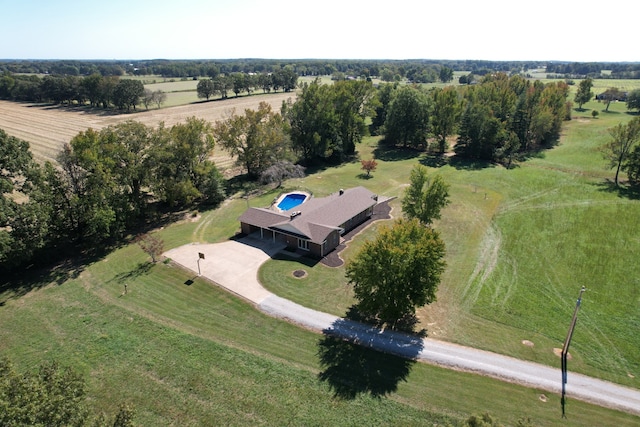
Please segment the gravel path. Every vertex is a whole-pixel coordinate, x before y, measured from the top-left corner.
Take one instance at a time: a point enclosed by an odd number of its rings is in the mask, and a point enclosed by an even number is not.
[[[252,236],[242,238],[217,244],[191,244],[170,250],[164,255],[186,268],[198,273],[198,253],[203,253],[207,257],[199,263],[202,275],[222,287],[253,303],[264,313],[299,325],[310,330],[343,338],[347,340],[385,352],[458,370],[476,373],[558,394],[561,393],[561,369],[524,361],[498,354],[418,336],[380,330],[370,326],[311,309],[274,295],[262,287],[257,279],[257,272],[260,265],[284,247]],[[580,400],[634,414],[640,416],[640,391],[575,373],[569,372],[566,388],[567,398]]]

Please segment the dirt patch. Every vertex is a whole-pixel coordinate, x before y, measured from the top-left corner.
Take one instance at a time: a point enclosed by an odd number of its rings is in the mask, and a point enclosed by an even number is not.
[[[562,349],[560,348],[555,348],[554,347],[553,352],[557,357],[561,357],[562,353]],[[569,353],[567,353],[567,360],[571,360],[572,358],[571,354]]]

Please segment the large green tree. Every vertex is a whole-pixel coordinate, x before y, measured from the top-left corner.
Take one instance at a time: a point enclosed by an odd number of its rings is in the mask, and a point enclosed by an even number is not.
[[[402,207],[404,215],[408,218],[417,220],[426,225],[430,225],[434,219],[439,219],[441,216],[441,209],[448,205],[449,201],[449,186],[440,175],[429,176],[427,168],[421,165],[416,165],[411,171],[409,187],[405,191],[405,195],[402,201]]]
[[[117,108],[130,111],[132,107],[135,111],[136,106],[140,101],[144,94],[144,86],[142,82],[138,80],[126,79],[121,79],[114,88],[113,93],[113,102]]]
[[[55,363],[43,364],[37,373],[31,373],[23,375],[16,373],[11,363],[6,359],[0,359],[0,425],[7,426],[84,426],[89,414],[85,407],[85,387],[84,380],[76,373],[68,368],[62,368]]]
[[[222,178],[211,159],[215,143],[213,127],[207,120],[190,117],[183,123],[179,123],[169,128],[162,126],[155,131],[153,146],[149,159],[153,176],[151,187],[158,198],[172,206],[179,206],[188,205],[198,200],[213,204],[219,203],[224,197]]]
[[[623,95],[622,91],[616,87],[610,87],[598,96],[598,100],[604,102],[606,106],[605,108],[605,112],[608,112],[611,102],[621,99]]]
[[[33,159],[27,142],[8,135],[4,130],[0,129],[0,266],[7,269],[29,261],[33,253],[45,246],[49,239],[49,227],[51,210],[48,204],[43,202],[41,187],[41,170]]]
[[[593,82],[591,78],[586,78],[580,82],[574,98],[574,100],[578,105],[579,109],[582,110],[582,106],[586,103],[590,101],[593,96],[593,92],[590,90],[593,86]]]
[[[342,156],[348,156],[355,153],[356,144],[360,142],[365,134],[367,129],[365,123],[366,118],[371,116],[377,100],[375,97],[375,89],[370,81],[359,80],[347,80],[337,82],[330,86],[333,96],[334,108],[337,115],[337,125],[338,137],[341,143],[336,145]]]
[[[70,368],[64,368],[55,362],[48,362],[42,363],[37,372],[28,372],[21,374],[15,371],[13,364],[6,358],[0,358],[0,426],[33,426],[62,427],[91,425],[97,427],[132,427],[135,411],[130,405],[120,404],[118,413],[112,418],[106,417],[103,413],[96,417],[91,414],[87,408],[86,401],[85,381],[79,374]]]
[[[632,149],[640,140],[640,117],[636,117],[626,124],[619,124],[614,127],[609,129],[609,133],[611,138],[609,142],[603,146],[603,154],[609,161],[610,167],[616,169],[615,178],[615,184],[619,186],[619,174],[623,169],[628,160],[628,156]]]
[[[377,101],[375,108],[375,113],[371,120],[371,133],[377,135],[384,134],[384,122],[385,124],[388,109],[398,85],[397,83],[383,83],[378,86],[377,95]]]
[[[431,123],[431,130],[438,142],[438,149],[441,154],[445,152],[447,148],[447,143],[446,138],[454,133],[459,122],[462,110],[462,103],[457,91],[453,86],[449,86],[443,89],[436,88],[430,94],[432,99]]]
[[[228,119],[216,123],[213,130],[217,142],[230,152],[236,159],[237,163],[245,168],[250,178],[255,179],[278,160],[286,160],[289,152],[289,140],[284,127],[284,121],[281,115],[272,111],[271,106],[262,101],[258,106],[258,110],[246,109],[243,115],[237,115],[234,111]]]
[[[438,233],[430,227],[426,227],[416,219],[408,220],[400,219],[392,227],[382,227],[378,235],[374,240],[366,242],[346,267],[346,277],[353,286],[358,313],[380,325],[394,329],[405,325],[412,325],[416,308],[435,301],[436,293],[445,264],[445,246]]]
[[[387,142],[395,145],[399,144],[405,147],[413,147],[417,148],[425,145],[429,127],[429,100],[426,94],[421,88],[414,86],[403,86],[397,90],[393,99],[390,103],[386,119],[384,126],[385,130],[385,139]]]
[[[627,103],[627,109],[632,110],[638,110],[638,113],[640,113],[640,89],[635,89],[628,93],[627,98],[626,105]]]
[[[335,110],[332,93],[330,86],[321,84],[319,78],[310,83],[304,83],[295,103],[283,103],[282,114],[286,118],[293,148],[306,164],[318,159],[322,160],[331,157],[338,142],[338,116]]]
[[[198,98],[204,98],[208,101],[215,93],[215,89],[214,82],[210,79],[200,79],[197,85],[197,94]]]

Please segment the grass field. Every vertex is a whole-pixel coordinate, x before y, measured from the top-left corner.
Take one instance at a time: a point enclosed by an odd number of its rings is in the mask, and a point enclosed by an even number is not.
[[[43,360],[55,359],[78,368],[88,379],[92,407],[113,413],[122,400],[135,404],[138,425],[397,425],[454,425],[470,415],[487,411],[509,426],[528,416],[538,425],[637,425],[639,418],[568,399],[568,419],[560,419],[559,396],[477,376],[410,362],[345,345],[260,314],[253,307],[169,264],[150,265],[137,245],[127,245],[74,271],[60,271],[37,277],[27,274],[13,281],[11,290],[0,293],[0,355],[9,356],[20,369],[34,368]],[[610,112],[591,119],[591,110],[605,107],[592,101],[568,123],[558,146],[509,170],[489,164],[474,165],[456,161],[436,169],[451,186],[451,202],[436,225],[447,245],[447,267],[436,303],[420,311],[421,326],[432,336],[559,367],[553,348],[562,346],[580,286],[587,286],[571,350],[570,369],[635,387],[640,373],[640,323],[640,272],[636,260],[640,247],[637,225],[640,201],[608,185],[612,175],[597,149],[608,137],[605,129],[630,118],[622,104],[612,104]],[[287,188],[304,188],[321,197],[339,188],[363,185],[382,195],[402,197],[413,164],[435,165],[434,160],[414,151],[389,152],[378,148],[376,138],[368,138],[358,148],[362,158],[376,157],[379,164],[371,179],[362,179],[359,161],[314,172],[305,178],[286,182]],[[268,288],[285,297],[341,316],[353,300],[342,268],[332,269],[306,261],[280,259],[267,262],[259,274]],[[185,220],[157,230],[168,248],[192,242],[224,241],[238,231],[237,217],[248,206],[268,206],[276,191],[249,200],[231,199],[218,209],[204,212],[195,221]],[[381,223],[376,223],[352,242],[343,255],[347,261]],[[24,106],[26,113],[56,113],[56,120],[81,120],[73,113]],[[307,279],[293,279],[290,272],[301,267],[309,272]],[[392,216],[401,216],[399,200],[393,201]],[[180,121],[183,111],[174,108],[171,119]],[[337,394],[346,386],[354,395]],[[534,347],[522,345],[522,340],[533,341]],[[126,282],[129,293],[121,295]],[[29,121],[22,128],[30,131]]]
[[[552,350],[562,347],[580,286],[588,287],[573,342],[571,369],[636,387],[640,368],[638,321],[640,317],[639,268],[635,258],[640,249],[637,221],[640,211],[640,201],[617,191],[611,184],[612,174],[597,148],[607,140],[607,128],[630,118],[621,104],[612,105],[610,113],[591,119],[590,108],[601,109],[602,105],[592,102],[569,123],[558,146],[509,170],[493,165],[470,166],[463,164],[446,165],[437,169],[451,185],[451,205],[446,208],[437,226],[446,241],[448,267],[435,304],[421,310],[422,326],[434,337],[495,351],[555,366],[560,362]],[[260,276],[270,290],[307,305],[342,316],[353,300],[342,269],[332,270],[321,265],[301,266],[290,260],[275,260],[264,265]],[[379,166],[371,180],[359,180],[359,163],[323,171],[296,184],[315,191],[343,186],[363,185],[383,195],[401,196],[411,165],[420,162],[430,165],[430,159],[409,153],[405,158],[385,160],[378,155]],[[362,157],[367,159],[376,148],[375,139],[359,148]],[[294,279],[290,272],[302,267],[309,272],[308,279]],[[360,243],[376,234],[373,229],[363,233]],[[535,347],[522,346],[523,339],[533,342]],[[352,248],[343,254],[347,261],[353,252]],[[396,202],[393,214],[399,215],[399,206]]]
[[[97,410],[113,413],[119,402],[128,401],[136,407],[138,425],[305,425],[455,425],[470,414],[488,411],[503,422],[512,425],[521,417],[529,417],[541,425],[586,425],[595,418],[605,425],[631,426],[638,422],[635,417],[569,400],[567,420],[561,420],[558,398],[537,390],[524,388],[475,375],[456,372],[396,358],[325,340],[321,336],[260,314],[255,308],[182,270],[163,264],[149,265],[143,252],[132,244],[90,264],[74,279],[32,290],[19,298],[4,294],[0,308],[0,354],[10,356],[21,369],[33,368],[43,360],[55,358],[65,365],[71,365],[87,377],[92,406]],[[355,383],[353,396],[334,396],[342,380]],[[338,370],[338,380],[319,381],[318,373]],[[321,363],[318,356],[325,348],[334,349]],[[25,285],[47,284],[24,276]],[[190,222],[168,227],[190,230]],[[125,282],[128,286],[128,294],[122,295]]]

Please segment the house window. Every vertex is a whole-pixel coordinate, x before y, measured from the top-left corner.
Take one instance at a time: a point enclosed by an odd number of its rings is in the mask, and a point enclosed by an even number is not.
[[[309,250],[309,241],[304,239],[298,239],[298,248],[305,250]]]

